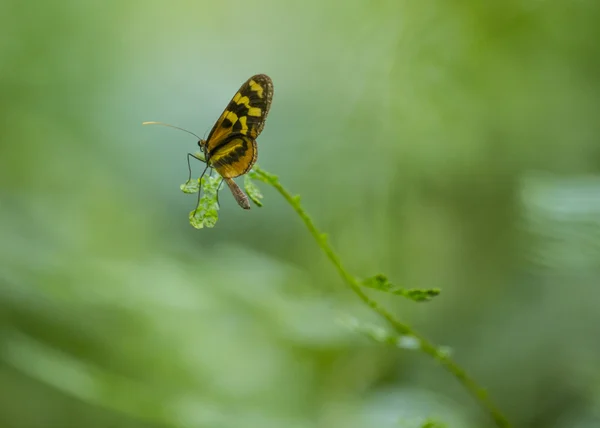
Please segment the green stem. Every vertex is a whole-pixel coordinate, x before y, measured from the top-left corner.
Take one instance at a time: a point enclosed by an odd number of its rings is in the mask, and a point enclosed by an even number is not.
[[[359,280],[348,272],[335,252],[329,242],[327,236],[319,231],[300,203],[300,198],[292,195],[282,186],[277,177],[255,166],[254,171],[260,176],[262,180],[275,188],[294,209],[326,255],[336,268],[340,275],[358,297],[390,324],[397,333],[414,337],[420,342],[420,350],[436,360],[459,381],[490,415],[499,428],[507,428],[511,426],[506,418],[490,399],[486,390],[481,387],[455,362],[447,355],[439,350],[434,344],[416,332],[408,325],[396,320],[394,316],[365,294]]]

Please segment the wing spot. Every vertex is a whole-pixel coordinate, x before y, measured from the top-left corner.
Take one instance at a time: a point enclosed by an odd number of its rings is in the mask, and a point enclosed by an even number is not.
[[[251,90],[257,93],[257,94],[261,99],[263,96],[263,87],[252,79],[249,82]]]
[[[240,132],[245,135],[246,135],[247,131],[248,131],[247,118],[246,116],[242,116],[239,120],[240,123],[242,127]]]
[[[241,97],[238,97],[237,101],[234,97],[234,101],[238,104],[241,105],[246,105],[244,106],[249,107],[249,103],[250,101],[249,97],[245,96]]]
[[[238,116],[233,112],[229,111],[225,116],[224,120],[228,119],[232,124],[235,124],[238,120]]]
[[[248,109],[248,113],[247,113],[249,116],[260,117],[262,113],[262,111],[260,108],[256,107],[251,107]]]

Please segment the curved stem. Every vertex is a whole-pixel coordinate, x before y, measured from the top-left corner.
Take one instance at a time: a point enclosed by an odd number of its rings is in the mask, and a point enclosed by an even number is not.
[[[507,428],[511,426],[509,422],[488,396],[487,391],[476,383],[473,378],[468,375],[465,370],[444,353],[439,350],[434,344],[413,330],[410,326],[399,321],[390,313],[365,294],[359,280],[346,269],[330,244],[326,235],[319,231],[300,203],[300,198],[291,194],[282,186],[277,177],[263,170],[255,165],[253,169],[260,176],[261,180],[274,187],[292,207],[302,220],[323,251],[336,268],[342,278],[359,298],[390,324],[395,331],[401,335],[408,335],[417,339],[420,344],[420,350],[437,361],[458,380],[489,414],[499,428]]]

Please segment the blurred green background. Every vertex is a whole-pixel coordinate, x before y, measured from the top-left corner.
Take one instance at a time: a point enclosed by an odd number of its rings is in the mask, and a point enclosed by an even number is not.
[[[600,3],[593,1],[330,1],[63,1],[27,2],[4,0],[0,5],[0,426],[10,428],[65,427],[181,427],[308,428],[419,427],[428,416],[453,427],[489,427],[493,423],[454,378],[423,354],[373,342],[337,322],[346,317],[380,323],[347,289],[290,207],[264,184],[265,208],[241,211],[226,189],[221,195],[221,217],[215,229],[195,231],[187,221],[196,198],[179,192],[187,176],[186,153],[197,149],[194,137],[166,128],[140,126],[146,120],[162,120],[205,135],[242,82],[255,73],[267,73],[274,80],[275,96],[266,128],[259,140],[259,164],[296,193],[354,274],[363,278],[383,271],[394,283],[412,287],[440,287],[443,295],[424,305],[379,293],[368,293],[435,343],[451,347],[454,358],[482,384],[516,427],[600,427],[600,97]]]

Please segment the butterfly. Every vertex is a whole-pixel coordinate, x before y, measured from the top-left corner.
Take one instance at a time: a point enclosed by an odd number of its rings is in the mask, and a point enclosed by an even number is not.
[[[206,167],[200,178],[199,183],[208,168],[215,169],[229,187],[237,203],[244,209],[250,209],[250,204],[247,196],[236,183],[233,179],[247,173],[256,162],[258,153],[256,140],[262,131],[271,105],[273,94],[273,84],[271,78],[264,74],[258,74],[249,78],[238,90],[214,125],[207,138],[203,139],[186,130],[160,122],[144,122],[144,124],[160,124],[183,130],[194,135],[198,138],[198,144],[204,156],[204,160],[188,152],[188,168],[190,156],[206,163]],[[200,199],[200,190],[198,198],[197,210]]]

